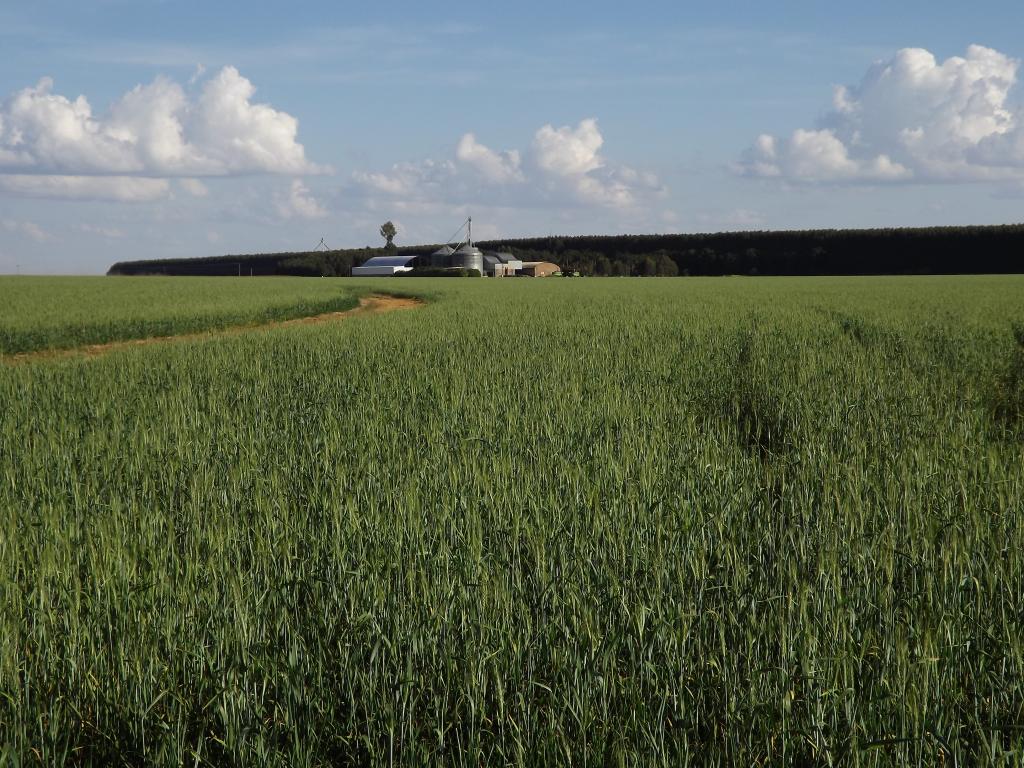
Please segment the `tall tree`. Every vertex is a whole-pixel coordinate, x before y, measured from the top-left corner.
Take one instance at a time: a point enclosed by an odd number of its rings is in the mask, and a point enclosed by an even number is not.
[[[385,248],[389,251],[397,250],[393,242],[394,238],[397,234],[397,229],[393,223],[389,220],[380,227],[380,235],[385,238],[386,242]]]

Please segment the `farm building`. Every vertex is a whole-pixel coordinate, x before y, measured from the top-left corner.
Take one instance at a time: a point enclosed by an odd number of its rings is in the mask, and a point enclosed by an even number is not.
[[[352,269],[352,276],[392,276],[400,272],[411,271],[412,267],[411,263],[419,257],[413,255],[403,256],[380,256],[372,257],[361,265]]]
[[[544,277],[554,275],[560,275],[561,271],[559,265],[549,262],[522,262],[522,267],[521,274],[525,276],[534,277]]]
[[[410,272],[416,267],[431,267],[436,269],[475,270],[482,276],[499,277],[525,276],[538,277],[560,274],[560,266],[549,262],[524,262],[507,252],[483,252],[474,245],[472,238],[472,220],[470,217],[455,234],[458,235],[464,227],[466,231],[465,239],[457,241],[455,245],[447,244],[428,255],[384,256],[372,257],[360,266],[352,269],[352,276],[392,276],[401,272]]]
[[[522,269],[523,263],[511,254],[507,253],[488,252],[483,255],[484,274],[493,277],[497,277],[516,276]]]

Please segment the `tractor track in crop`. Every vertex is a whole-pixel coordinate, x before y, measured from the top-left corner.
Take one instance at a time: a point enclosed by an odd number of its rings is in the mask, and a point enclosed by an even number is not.
[[[361,297],[358,306],[351,309],[270,322],[235,325],[224,328],[170,335],[121,340],[61,349],[48,349],[0,356],[0,361],[9,365],[73,357],[96,357],[127,348],[186,341],[202,340],[282,327],[328,323],[344,320],[350,317],[413,309],[423,306],[425,302],[417,298],[378,294]]]

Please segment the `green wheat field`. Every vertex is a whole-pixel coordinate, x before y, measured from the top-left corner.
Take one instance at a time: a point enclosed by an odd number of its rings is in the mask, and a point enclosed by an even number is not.
[[[0,764],[328,766],[352,764],[799,765],[1021,765],[1024,744],[1024,277],[403,280],[396,284],[426,302],[413,310],[124,349],[105,355],[10,360],[17,353],[273,320],[351,307],[367,292],[394,292],[396,281],[282,278],[0,278],[0,468]]]

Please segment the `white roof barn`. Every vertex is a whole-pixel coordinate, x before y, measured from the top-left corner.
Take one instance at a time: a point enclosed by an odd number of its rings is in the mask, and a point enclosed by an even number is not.
[[[411,262],[417,259],[416,254],[406,256],[380,256],[372,257],[361,265],[352,269],[352,276],[392,276],[399,272],[411,271]]]

